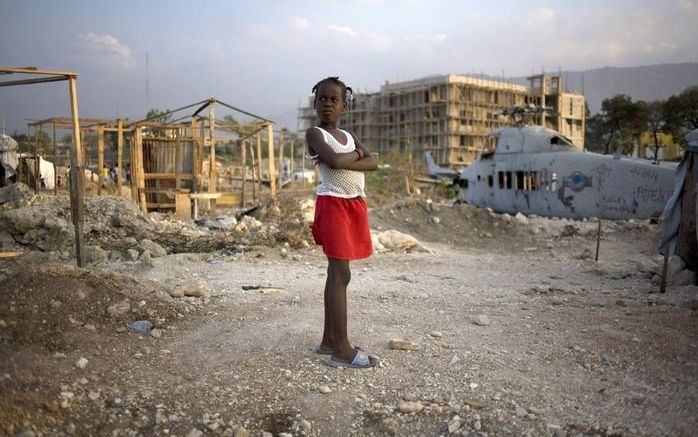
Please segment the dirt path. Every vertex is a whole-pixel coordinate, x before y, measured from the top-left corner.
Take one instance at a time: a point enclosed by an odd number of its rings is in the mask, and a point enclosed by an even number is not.
[[[170,288],[194,279],[206,282],[212,294],[208,299],[185,298],[174,316],[164,315],[159,339],[99,326],[87,337],[73,337],[62,350],[10,341],[2,343],[2,432],[12,435],[22,430],[48,435],[200,435],[234,435],[239,424],[255,436],[263,431],[299,435],[436,435],[452,433],[464,435],[692,435],[698,427],[698,388],[696,287],[673,288],[665,295],[654,294],[657,288],[637,264],[654,262],[651,247],[642,237],[648,229],[621,229],[606,236],[600,263],[578,257],[586,249],[594,249],[590,223],[578,225],[578,235],[555,241],[527,233],[508,239],[453,232],[454,245],[432,238],[427,244],[437,253],[381,254],[354,264],[350,292],[350,337],[357,344],[381,358],[382,367],[359,371],[328,368],[312,350],[321,335],[324,259],[316,247],[282,253],[280,248],[259,248],[231,256],[179,254],[154,259],[152,268],[128,262],[109,264],[105,268]],[[375,225],[387,229],[403,218],[386,210],[374,215]],[[422,347],[415,352],[388,349],[392,338],[409,339]],[[282,287],[280,291],[243,290],[248,285]],[[461,216],[464,211],[441,210],[440,217]],[[83,370],[74,365],[83,356],[90,362]],[[475,324],[479,315],[487,315],[488,325]]]

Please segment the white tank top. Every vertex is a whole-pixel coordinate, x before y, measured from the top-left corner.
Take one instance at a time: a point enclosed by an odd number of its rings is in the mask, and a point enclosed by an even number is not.
[[[326,195],[344,198],[365,197],[364,187],[365,185],[365,178],[363,172],[344,169],[332,169],[322,162],[318,160],[319,155],[310,156],[313,161],[318,163],[318,171],[320,178],[320,182],[317,188],[317,195]],[[316,126],[316,127],[323,135],[324,142],[336,153],[346,153],[354,151],[356,148],[353,136],[348,132],[340,129],[345,135],[347,139],[347,144],[340,143],[335,137],[325,130]]]

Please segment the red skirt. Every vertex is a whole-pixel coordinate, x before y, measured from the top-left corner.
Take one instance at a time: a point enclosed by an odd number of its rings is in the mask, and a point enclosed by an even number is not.
[[[314,221],[310,228],[316,244],[323,246],[323,251],[328,257],[343,260],[356,260],[368,257],[373,251],[368,218],[367,206],[365,201],[362,197],[348,199],[325,195],[316,197]]]

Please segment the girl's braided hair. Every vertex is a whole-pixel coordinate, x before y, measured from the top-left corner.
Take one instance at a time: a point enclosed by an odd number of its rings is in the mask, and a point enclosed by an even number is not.
[[[343,97],[345,102],[350,102],[347,98],[347,93],[349,93],[349,99],[353,98],[353,92],[352,88],[347,86],[344,82],[339,79],[339,77],[328,77],[321,80],[312,87],[312,93],[315,94],[314,105],[316,102],[316,98],[317,98],[316,94],[318,89],[323,85],[327,83],[338,85],[342,89],[343,93]]]

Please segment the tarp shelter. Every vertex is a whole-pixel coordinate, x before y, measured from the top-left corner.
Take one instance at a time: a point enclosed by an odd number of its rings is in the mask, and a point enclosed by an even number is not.
[[[18,164],[18,156],[17,154],[18,146],[16,141],[8,135],[2,134],[0,137],[0,187],[5,185],[6,181],[15,175]]]
[[[681,257],[686,263],[686,267],[694,271],[698,270],[698,235],[696,230],[698,211],[698,129],[692,131],[686,136],[687,146],[682,160],[677,169],[673,194],[666,204],[663,214],[663,233],[659,249],[663,251],[667,243],[669,244],[669,254],[675,254]]]

